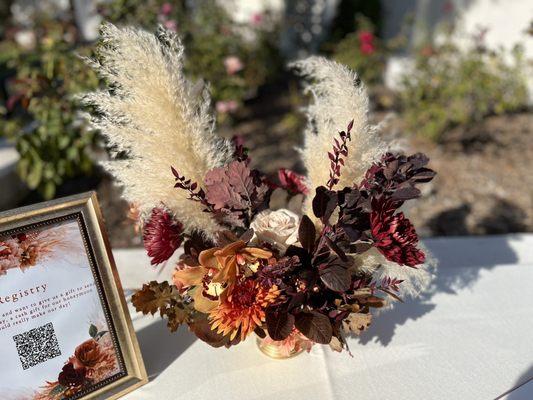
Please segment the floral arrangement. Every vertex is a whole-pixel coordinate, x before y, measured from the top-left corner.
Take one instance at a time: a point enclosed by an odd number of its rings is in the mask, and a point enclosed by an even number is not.
[[[215,347],[236,345],[254,333],[284,348],[308,349],[315,343],[328,344],[337,352],[347,348],[346,334],[358,334],[368,327],[376,310],[401,300],[403,296],[415,296],[430,283],[428,257],[420,247],[415,229],[400,209],[404,202],[420,196],[419,184],[431,181],[435,173],[427,167],[428,158],[421,154],[407,156],[396,153],[381,139],[377,128],[367,121],[368,97],[364,86],[353,72],[340,64],[316,57],[297,62],[291,66],[309,81],[306,90],[315,97],[307,111],[309,121],[301,154],[306,171],[305,177],[288,170],[280,171],[279,182],[272,182],[254,167],[243,148],[215,135],[208,93],[183,75],[183,46],[174,35],[162,29],[155,35],[139,30],[106,25],[103,30],[104,45],[99,60],[88,60],[109,83],[110,91],[84,94],[85,103],[94,107],[93,127],[102,131],[119,157],[104,164],[123,186],[124,196],[138,207],[142,225],[144,244],[153,265],[168,262],[179,248],[184,248],[170,281],[146,283],[131,299],[139,312],[165,317],[172,332],[184,323],[202,340]],[[284,209],[270,209],[269,200],[274,190],[286,190],[292,194],[302,193],[306,196],[299,215]]]
[[[118,362],[112,341],[108,332],[104,330],[99,330],[96,325],[91,324],[89,330],[90,339],[77,346],[74,353],[64,365],[61,371],[58,375],[57,381],[49,382],[37,393],[33,396],[33,400],[57,400],[71,397],[116,374],[119,370]]]
[[[0,238],[0,276],[5,275],[12,269],[19,269],[23,271],[35,266],[39,263],[52,255],[59,248],[64,249],[71,246],[72,244],[69,238],[69,231],[70,227],[62,226],[48,229],[15,235],[7,238]]]

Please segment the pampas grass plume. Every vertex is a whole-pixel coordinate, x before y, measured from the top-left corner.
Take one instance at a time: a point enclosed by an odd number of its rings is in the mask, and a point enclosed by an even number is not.
[[[175,35],[160,28],[156,35],[135,28],[118,28],[110,24],[105,24],[102,29],[102,43],[97,60],[88,60],[89,64],[108,82],[108,90],[85,94],[82,99],[85,104],[96,108],[97,114],[92,120],[92,127],[102,132],[115,153],[126,156],[102,164],[124,188],[124,196],[129,202],[137,204],[145,216],[152,208],[164,204],[185,226],[187,230],[200,230],[209,236],[221,229],[209,213],[204,213],[200,204],[189,199],[186,191],[174,189],[174,179],[170,167],[175,167],[180,174],[202,185],[204,176],[208,170],[225,164],[230,161],[234,148],[228,141],[216,136],[214,132],[214,120],[210,112],[210,98],[206,88],[202,91],[183,75],[183,46]]]
[[[342,169],[340,180],[336,188],[359,184],[366,170],[387,150],[387,146],[379,137],[377,128],[369,123],[368,118],[369,98],[365,87],[358,79],[356,74],[345,66],[321,57],[311,57],[291,64],[298,74],[308,79],[304,90],[312,95],[313,101],[305,110],[309,122],[304,132],[304,147],[300,149],[303,162],[307,172],[309,187],[314,188],[326,184],[329,178],[330,164],[327,154],[331,151],[334,139],[340,131],[345,130],[350,121],[354,121],[351,135],[352,139],[348,144],[348,156],[345,160],[347,166]],[[310,204],[313,193],[307,200],[303,210],[310,215]]]

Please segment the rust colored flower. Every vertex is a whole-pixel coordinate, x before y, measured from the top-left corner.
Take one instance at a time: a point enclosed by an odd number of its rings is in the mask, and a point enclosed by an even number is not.
[[[370,218],[371,222],[371,230],[374,240],[374,244],[378,249],[388,260],[393,261],[401,265],[406,265],[412,267],[421,264],[425,261],[425,256],[423,252],[416,247],[418,243],[418,236],[414,227],[402,212],[394,214],[397,207],[397,203],[390,201],[385,201],[380,199],[372,201],[372,210]]]
[[[0,275],[5,275],[9,269],[16,268],[20,266],[20,258],[22,254],[22,250],[17,240],[9,239],[5,241],[0,241]]]
[[[114,346],[109,335],[106,335],[98,341],[98,348],[99,354],[98,358],[95,357],[90,360],[95,364],[87,369],[86,377],[94,382],[98,382],[103,380],[114,374],[118,371],[118,363]],[[87,356],[87,362],[91,358],[89,353]],[[91,356],[95,356],[94,352]]]
[[[256,272],[259,265],[259,260],[272,257],[272,253],[263,249],[252,247],[247,247],[244,241],[239,240],[222,248],[212,248],[201,252],[199,256],[199,266],[177,269],[173,275],[174,284],[178,287],[186,287],[193,286],[197,287],[192,292],[195,308],[201,312],[208,313],[220,303],[221,294],[230,289],[236,281],[238,276],[243,276],[251,272]]]
[[[261,326],[265,321],[265,309],[276,300],[280,293],[279,289],[275,285],[269,288],[267,288],[251,279],[247,279],[236,284],[233,291],[215,308],[210,312],[209,317],[212,329],[225,336],[229,334],[232,341],[239,334],[242,341],[258,326]]]
[[[92,368],[100,362],[103,356],[100,347],[99,343],[93,339],[89,339],[77,347],[75,351],[75,357],[83,366],[88,368]]]
[[[238,275],[245,275],[251,272],[256,272],[259,265],[259,260],[264,259],[268,259],[272,257],[272,252],[254,247],[248,247],[244,241],[240,240],[221,248],[213,248],[201,252],[199,259],[201,264],[210,269],[214,269],[219,271],[213,276],[213,282],[232,284],[236,281]]]
[[[74,387],[82,385],[84,383],[86,375],[86,369],[82,366],[76,369],[73,363],[69,362],[70,363],[65,364],[63,368],[61,373],[59,374],[58,379],[59,384],[65,387]]]
[[[308,194],[309,190],[305,183],[305,177],[287,169],[281,168],[278,172],[278,177],[281,183],[281,187],[288,191],[289,193],[293,194],[297,194],[301,193],[304,194]]]
[[[151,264],[156,265],[166,261],[171,257],[182,242],[183,226],[180,222],[176,220],[163,208],[158,207],[153,209],[149,220],[144,227],[143,236],[144,247],[147,251],[148,255],[151,259]]]
[[[41,252],[41,248],[40,248],[39,244],[31,242],[30,243],[24,242],[21,245],[22,253],[20,257],[20,268],[23,270],[36,265],[39,256]]]

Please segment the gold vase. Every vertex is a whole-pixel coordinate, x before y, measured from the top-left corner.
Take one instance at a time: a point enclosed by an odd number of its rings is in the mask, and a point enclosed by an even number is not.
[[[271,358],[279,360],[284,359],[288,359],[297,356],[305,350],[302,348],[292,348],[287,354],[287,350],[283,348],[275,342],[267,342],[263,339],[257,336],[257,345],[260,351],[265,355]]]

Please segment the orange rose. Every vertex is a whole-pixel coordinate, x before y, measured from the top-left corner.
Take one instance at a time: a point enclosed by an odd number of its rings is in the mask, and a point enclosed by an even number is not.
[[[100,347],[99,343],[93,339],[90,339],[78,346],[75,351],[75,357],[80,363],[86,367],[91,368],[95,367],[101,360],[103,356]]]

